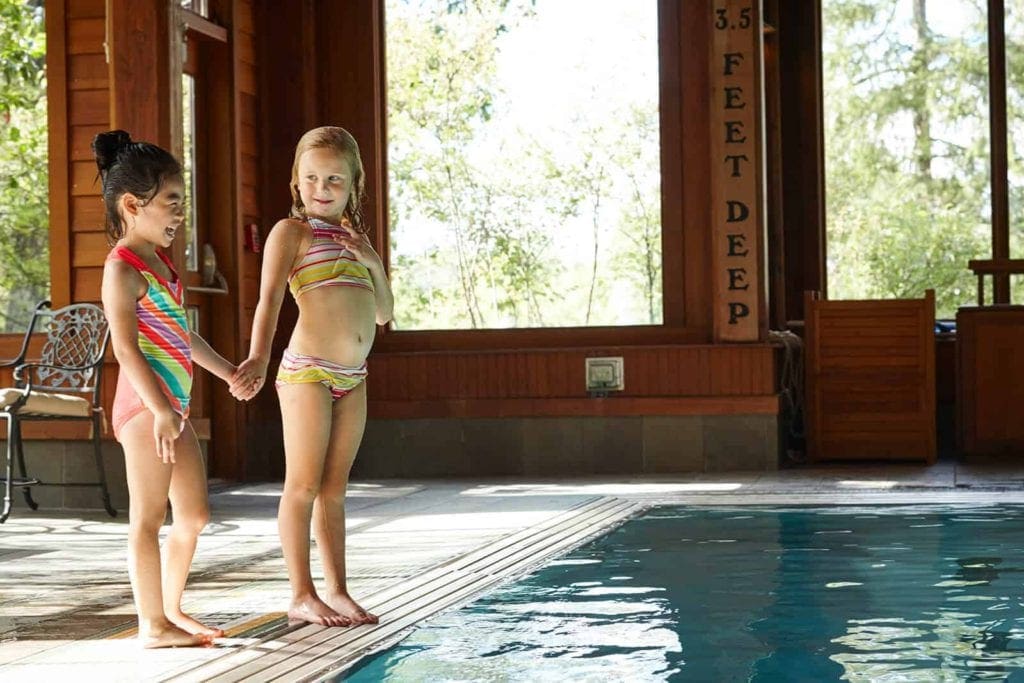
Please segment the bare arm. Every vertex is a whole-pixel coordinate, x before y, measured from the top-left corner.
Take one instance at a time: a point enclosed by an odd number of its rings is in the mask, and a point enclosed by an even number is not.
[[[367,267],[374,285],[375,307],[375,317],[377,325],[384,325],[393,319],[394,297],[382,260],[374,249],[367,236],[352,230],[350,224],[344,220],[341,225],[347,230],[348,235],[334,238],[352,253],[360,263]]]
[[[136,302],[146,291],[147,283],[130,264],[114,259],[107,262],[104,268],[101,294],[104,310],[110,329],[112,350],[119,364],[119,371],[126,374],[132,386],[146,407],[154,416],[154,437],[156,441],[158,455],[166,462],[174,462],[174,443],[181,430],[181,418],[175,412],[161,388],[157,377],[139,348],[138,341],[138,323],[136,313]]]
[[[236,398],[245,399],[251,398],[259,390],[265,378],[275,331],[287,284],[287,279],[308,230],[305,225],[293,219],[285,219],[278,222],[271,231],[266,242],[260,280],[260,295],[255,313],[248,357],[238,368],[231,383],[231,392]]]
[[[219,378],[230,384],[236,369],[234,365],[214,350],[205,339],[195,332],[191,333],[192,355],[195,362]]]
[[[393,319],[394,299],[389,280],[382,264],[378,266],[368,268],[374,284],[374,292],[376,307],[376,323],[379,325],[385,325]]]

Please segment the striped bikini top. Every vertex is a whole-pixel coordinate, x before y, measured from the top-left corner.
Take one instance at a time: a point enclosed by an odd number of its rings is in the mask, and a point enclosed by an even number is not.
[[[308,291],[323,286],[348,286],[361,288],[373,291],[374,287],[369,271],[366,266],[356,260],[355,256],[334,240],[334,236],[347,234],[341,227],[315,218],[306,218],[313,232],[313,239],[308,249],[297,265],[293,268],[288,277],[289,288],[295,298]]]
[[[172,408],[181,415],[187,414],[190,398],[193,375],[191,340],[183,300],[183,284],[169,259],[162,252],[156,252],[172,274],[173,281],[169,282],[153,270],[136,254],[125,246],[119,246],[111,251],[109,258],[117,258],[133,266],[148,283],[147,291],[136,301],[136,312],[138,327],[138,346],[161,384],[165,395],[172,401]]]

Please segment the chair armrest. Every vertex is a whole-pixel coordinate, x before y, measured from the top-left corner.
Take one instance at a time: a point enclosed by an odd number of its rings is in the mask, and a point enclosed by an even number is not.
[[[16,383],[24,383],[30,390],[32,386],[31,370],[36,369],[51,369],[66,373],[83,372],[94,369],[104,361],[102,357],[98,361],[84,366],[62,366],[39,363],[24,363],[16,367],[14,371],[14,379]]]

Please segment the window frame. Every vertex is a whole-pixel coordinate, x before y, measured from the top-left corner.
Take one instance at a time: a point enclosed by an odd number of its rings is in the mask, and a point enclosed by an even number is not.
[[[661,325],[420,330],[395,330],[389,325],[383,328],[376,345],[376,351],[435,351],[480,349],[679,344],[709,343],[711,334],[708,271],[708,234],[709,161],[707,96],[709,75],[707,69],[708,35],[691,27],[707,24],[706,9],[699,3],[681,3],[676,0],[658,0],[659,105],[661,172],[662,262],[662,321]],[[378,77],[381,116],[387,118],[387,80],[384,72],[386,35],[383,0],[378,0],[381,66]],[[388,216],[387,148],[385,135],[379,146],[383,153],[379,197],[384,221]],[[390,268],[389,230],[385,222],[378,231],[374,241],[386,268]],[[682,29],[686,28],[688,41],[682,42]],[[701,133],[683,135],[692,129]]]

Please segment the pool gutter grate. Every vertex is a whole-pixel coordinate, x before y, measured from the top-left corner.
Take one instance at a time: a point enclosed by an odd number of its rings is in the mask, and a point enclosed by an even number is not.
[[[407,631],[425,618],[467,602],[496,584],[523,573],[556,555],[567,551],[641,511],[644,505],[611,497],[602,497],[581,504],[555,517],[499,539],[411,578],[367,596],[364,606],[381,616],[381,625],[340,629],[315,625],[289,626],[285,617],[280,618],[280,625],[259,641],[197,666],[192,666],[162,680],[233,682],[245,680],[276,681],[310,681],[337,674],[364,655],[397,640]]]

